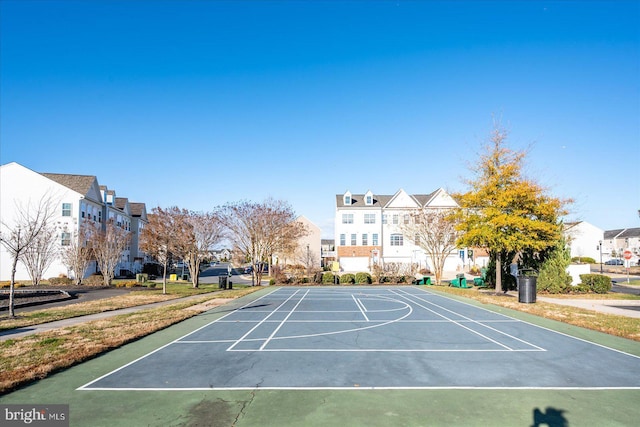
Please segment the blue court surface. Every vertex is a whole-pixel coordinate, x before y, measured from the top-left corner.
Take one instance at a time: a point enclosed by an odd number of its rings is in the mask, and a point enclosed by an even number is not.
[[[640,389],[640,358],[635,356],[534,325],[418,287],[288,287],[271,289],[261,297],[250,295],[238,300],[243,304],[235,307],[223,306],[205,314],[212,317],[212,322],[138,359],[83,386],[79,390],[216,390],[275,389],[510,389]]]

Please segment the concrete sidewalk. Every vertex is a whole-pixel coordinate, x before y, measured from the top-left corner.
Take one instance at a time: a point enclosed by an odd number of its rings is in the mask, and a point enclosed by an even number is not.
[[[20,338],[28,335],[45,332],[54,329],[77,325],[83,323],[129,313],[183,302],[198,299],[210,294],[205,293],[191,296],[137,306],[103,312],[84,316],[80,316],[67,319],[29,326],[8,330],[0,331],[0,341],[4,341],[10,339]]]
[[[640,318],[640,300],[623,300],[603,299],[599,300],[593,299],[565,299],[546,297],[537,296],[537,300],[549,303],[564,305],[591,310],[603,313],[636,318]]]

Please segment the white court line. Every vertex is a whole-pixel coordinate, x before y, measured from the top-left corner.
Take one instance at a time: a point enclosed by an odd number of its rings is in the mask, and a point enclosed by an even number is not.
[[[513,320],[544,330],[576,340],[628,356],[640,359],[640,356],[636,355],[591,341],[558,331],[539,325],[523,320],[514,318],[467,302],[458,300],[444,295],[436,294],[427,290],[421,289],[419,291],[424,293],[460,303],[478,309]],[[578,328],[582,327],[574,326]],[[509,309],[515,311],[517,310]],[[575,325],[568,325],[573,326]]]
[[[286,322],[289,318],[295,311],[297,307],[301,304],[304,299],[304,298],[309,292],[309,290],[307,290],[304,295],[300,298],[296,305],[293,308],[274,330],[271,334],[264,342],[259,349],[260,351],[264,350],[265,346],[272,340],[275,335]]]
[[[250,330],[240,338],[232,345],[226,350],[228,351],[232,350],[238,343],[239,343],[244,339],[263,323],[271,316],[275,313],[290,300],[299,292],[299,289],[298,289],[284,301],[274,310],[267,316]]]
[[[398,293],[396,290],[390,291],[394,294],[404,298],[424,309],[452,322],[453,323],[483,338],[496,344],[509,350],[513,350],[513,349],[499,342],[468,327],[456,321],[425,306],[408,298],[408,297]],[[412,294],[408,294],[412,296]]]
[[[140,388],[136,387],[116,388],[97,387],[90,390],[95,391],[172,391],[181,392],[204,391],[254,391],[258,390],[307,391],[323,391],[327,390],[346,391],[371,390],[494,390],[498,391],[503,390],[520,390],[579,391],[629,390],[640,390],[640,387],[531,387],[517,386],[513,387],[461,386],[391,386],[387,387],[383,386],[356,386],[334,387],[272,387],[251,387],[203,387],[181,388]]]
[[[366,320],[368,323],[369,319],[365,313],[366,309],[364,309],[364,306],[362,306],[360,301],[352,294],[351,296],[353,300],[359,309],[363,316]]]
[[[187,337],[219,321],[243,308],[247,307],[277,291],[276,289],[256,299],[251,301],[240,307],[226,314],[221,317],[206,324],[197,329],[174,340],[132,361],[122,366],[103,375],[76,389],[77,390],[85,390],[85,388],[98,381],[123,369],[173,344],[178,342],[182,339]]]
[[[536,345],[499,330],[490,326],[484,324],[461,314],[452,310],[446,308],[430,301],[425,300],[417,295],[408,294],[419,300],[432,305],[448,312],[456,315],[470,322],[474,323],[491,330],[530,346],[536,348],[541,351],[546,351],[546,350]],[[405,290],[401,290],[402,292],[406,292]]]

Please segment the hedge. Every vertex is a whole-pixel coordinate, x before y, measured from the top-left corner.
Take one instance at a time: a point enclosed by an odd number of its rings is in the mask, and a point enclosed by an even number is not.
[[[340,283],[343,284],[354,284],[355,282],[355,275],[351,273],[346,273],[340,276]]]
[[[335,283],[335,279],[334,274],[330,272],[327,272],[322,275],[322,283],[325,284],[333,284]]]
[[[370,284],[372,283],[372,279],[370,274],[365,272],[360,272],[355,275],[355,283],[360,284]]]
[[[587,286],[590,290],[592,292],[600,294],[605,294],[610,291],[612,286],[611,282],[611,278],[607,276],[596,274],[584,274],[580,275],[581,285]]]

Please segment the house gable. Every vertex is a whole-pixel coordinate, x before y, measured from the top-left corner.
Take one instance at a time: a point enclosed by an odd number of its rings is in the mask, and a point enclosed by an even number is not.
[[[417,200],[413,197],[409,195],[401,188],[388,202],[384,207],[388,209],[399,208],[399,209],[414,208],[418,208],[419,204]]]
[[[449,208],[458,207],[458,204],[456,202],[444,189],[440,188],[435,192],[430,195],[430,199],[425,203],[424,207],[439,208]]]

